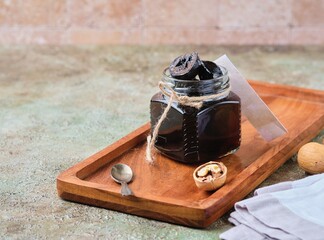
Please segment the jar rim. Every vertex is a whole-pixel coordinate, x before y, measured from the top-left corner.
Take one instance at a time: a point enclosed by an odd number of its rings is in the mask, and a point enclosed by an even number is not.
[[[168,67],[163,70],[163,78],[168,80],[175,81],[181,83],[193,83],[202,82],[206,84],[216,81],[221,79],[228,74],[228,70],[224,67],[220,65],[218,65],[220,68],[223,74],[223,75],[216,77],[218,78],[214,78],[203,80],[198,80],[198,82],[196,78],[195,80],[191,79],[187,80],[183,79],[178,79],[171,76],[169,72],[169,67]]]
[[[163,72],[162,82],[166,84],[171,88],[178,94],[182,96],[202,96],[222,93],[227,91],[230,87],[229,77],[227,73],[228,73],[227,69],[221,66],[220,67],[222,71],[223,75],[219,76],[216,78],[205,80],[188,80],[178,79],[171,77],[167,67]],[[171,91],[166,88],[163,89],[167,92]]]

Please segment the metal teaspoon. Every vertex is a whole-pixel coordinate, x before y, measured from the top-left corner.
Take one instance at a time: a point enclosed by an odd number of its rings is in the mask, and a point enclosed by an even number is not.
[[[129,187],[128,187],[127,183],[131,181],[133,177],[133,172],[131,168],[128,165],[119,163],[113,166],[111,170],[111,176],[114,181],[121,184],[121,192],[122,196],[134,195],[133,194],[133,193]]]

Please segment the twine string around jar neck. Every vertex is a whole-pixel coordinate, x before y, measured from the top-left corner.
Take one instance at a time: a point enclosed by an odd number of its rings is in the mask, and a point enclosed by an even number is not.
[[[161,91],[164,95],[169,97],[168,103],[159,119],[156,124],[153,131],[151,137],[151,133],[147,138],[146,155],[146,161],[153,165],[155,158],[155,150],[154,145],[158,135],[158,133],[163,121],[166,119],[168,113],[171,108],[173,101],[177,101],[180,105],[187,106],[199,109],[203,106],[204,101],[216,99],[220,99],[224,98],[228,96],[231,90],[230,86],[223,91],[219,93],[201,96],[182,96],[178,94],[170,85],[162,81],[160,81],[158,85]]]

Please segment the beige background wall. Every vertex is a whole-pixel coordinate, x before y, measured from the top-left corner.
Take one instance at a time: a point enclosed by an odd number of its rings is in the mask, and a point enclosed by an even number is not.
[[[324,44],[324,0],[177,0],[55,0],[0,0],[0,44],[12,43],[17,44],[31,43],[44,44],[108,44],[112,43],[139,44],[180,44],[184,43],[199,44],[280,44],[284,45],[291,44]]]

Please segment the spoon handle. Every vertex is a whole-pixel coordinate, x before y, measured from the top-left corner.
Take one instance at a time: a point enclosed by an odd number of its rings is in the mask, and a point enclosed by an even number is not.
[[[133,194],[133,193],[129,187],[128,186],[126,182],[121,182],[121,192],[122,196],[134,195]]]

